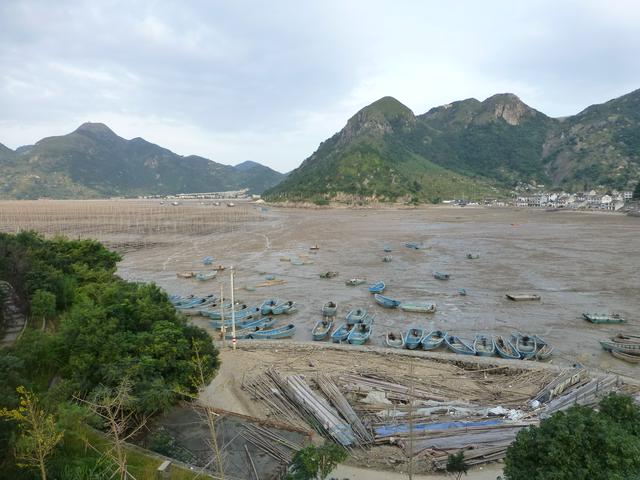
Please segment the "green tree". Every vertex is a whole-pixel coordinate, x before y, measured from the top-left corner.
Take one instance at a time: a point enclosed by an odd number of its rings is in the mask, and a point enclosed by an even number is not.
[[[347,455],[344,449],[333,443],[327,443],[321,447],[316,447],[311,445],[297,452],[293,460],[288,480],[324,480],[333,471],[337,464],[345,460]]]
[[[456,477],[456,480],[460,480],[463,474],[466,475],[469,468],[465,461],[464,457],[464,453],[461,449],[458,453],[449,455],[447,461],[446,467],[446,471]]]
[[[32,316],[38,319],[42,319],[43,323],[48,319],[50,319],[56,314],[56,296],[52,293],[48,291],[39,289],[35,291],[31,299],[30,312]]]
[[[633,192],[633,199],[636,200],[640,200],[640,182],[638,182]]]
[[[539,427],[530,427],[519,432],[515,442],[507,450],[504,472],[508,480],[612,480],[624,480],[640,477],[640,439],[637,422],[640,414],[639,407],[633,404],[632,400],[614,395],[607,398],[602,403],[600,413],[588,407],[574,406],[564,412],[557,412],[551,418],[543,420]]]

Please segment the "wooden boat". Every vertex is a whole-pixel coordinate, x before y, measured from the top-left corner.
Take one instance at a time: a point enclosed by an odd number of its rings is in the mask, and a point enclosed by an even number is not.
[[[362,345],[368,341],[370,337],[372,329],[372,321],[367,323],[363,322],[356,324],[351,330],[347,338],[348,343],[356,345]]]
[[[205,256],[202,261],[203,265],[212,265],[214,258],[210,256]]]
[[[212,269],[217,271],[221,271],[225,270],[226,267],[224,265],[218,264],[220,265],[216,265],[212,266]]]
[[[348,335],[351,329],[351,325],[344,323],[337,327],[331,335],[331,339],[333,343],[341,343],[347,340]]]
[[[467,294],[466,289],[462,288],[459,288],[458,290],[458,294],[461,296],[466,296]]]
[[[640,336],[636,335],[618,333],[613,338],[612,336],[612,341],[620,343],[639,343],[640,345]]]
[[[636,364],[640,363],[640,355],[633,355],[614,350],[609,351],[614,357],[629,363],[633,363]]]
[[[180,272],[176,273],[176,276],[180,278],[184,278],[189,279],[187,278],[192,278],[197,274],[194,272],[184,271],[186,272]]]
[[[368,286],[368,288],[369,292],[375,294],[380,294],[385,290],[386,286],[385,282],[381,281],[380,281]]]
[[[314,341],[319,341],[325,339],[329,334],[333,326],[333,320],[325,318],[326,319],[319,320],[315,325],[312,330],[312,337]]]
[[[211,272],[201,272],[197,273],[195,278],[200,281],[207,281],[216,278],[217,274],[217,271],[213,271]]]
[[[550,345],[541,337],[537,335],[533,335],[536,341],[537,350],[535,355],[535,359],[540,360],[545,360],[549,358],[552,354],[554,350],[554,347]]]
[[[284,326],[269,330],[260,330],[252,333],[246,338],[253,339],[274,339],[285,338],[293,336],[296,328],[294,324],[290,324]]]
[[[421,341],[422,348],[425,350],[432,350],[436,349],[442,345],[446,336],[447,336],[447,332],[439,330],[434,330],[424,336]]]
[[[386,308],[395,308],[399,306],[400,306],[401,302],[379,294],[374,294],[374,298],[377,303],[382,306]]]
[[[447,334],[444,340],[447,347],[452,351],[459,354],[468,355],[475,355],[476,353],[474,347],[470,344],[457,336]]]
[[[272,326],[274,322],[273,318],[266,317],[261,319],[245,324],[240,328],[236,327],[236,339],[244,339],[250,337],[248,336],[257,331],[268,329]],[[231,328],[225,327],[225,339],[229,340],[233,338],[233,333]]]
[[[479,254],[467,253],[466,256],[467,259],[477,259],[479,258]]]
[[[537,301],[542,300],[540,296],[536,294],[516,293],[509,293],[505,295],[509,299],[513,301]]]
[[[391,252],[392,252],[392,250],[391,246],[386,245],[383,247],[383,251],[388,253]]]
[[[339,272],[335,271],[329,271],[322,273],[319,275],[321,279],[322,278],[329,279],[329,278],[333,278],[337,276],[338,276]]]
[[[278,304],[278,300],[273,298],[264,301],[260,307],[260,311],[262,315],[268,315],[272,314],[272,311],[274,307]]]
[[[631,355],[640,355],[640,343],[623,343],[612,341],[600,341],[601,346],[608,351],[614,351],[623,353]]]
[[[495,342],[492,337],[485,335],[476,335],[473,346],[478,356],[493,356],[495,353]]]
[[[520,359],[532,359],[535,355],[537,351],[537,345],[535,337],[530,336],[526,335],[517,334],[512,336],[512,345],[514,345],[516,350],[520,355]]]
[[[295,302],[291,301],[285,302],[280,302],[275,305],[271,310],[272,315],[275,315],[292,313],[296,310],[296,306]]]
[[[312,246],[308,249],[312,251],[317,251],[321,248],[316,244]]]
[[[387,262],[387,263],[392,261],[393,259],[394,258],[390,255],[386,256],[383,257],[383,262]]]
[[[402,302],[400,307],[403,311],[421,313],[434,313],[436,310],[436,304],[432,303],[422,302]]]
[[[587,313],[583,313],[582,315],[584,319],[592,323],[597,324],[612,324],[625,323],[626,321],[620,314],[614,313],[609,314]]]
[[[250,317],[254,317],[260,314],[260,307],[247,307],[239,310],[232,312],[236,322],[240,320],[246,319]],[[219,322],[221,318],[221,312],[216,310],[212,310],[210,311],[206,311],[206,315],[213,320]],[[224,312],[225,322],[228,320],[230,323],[232,314],[231,310]]]
[[[416,326],[417,327],[411,327],[407,332],[404,338],[405,346],[408,349],[415,349],[419,347],[423,338],[424,334],[424,329]]]
[[[449,280],[450,278],[450,274],[434,271],[433,274],[434,278],[438,279],[439,280]]]
[[[273,324],[273,319],[269,317],[263,317],[255,319],[253,318],[244,319],[235,322],[235,326],[236,330],[253,329],[269,324],[269,325]],[[211,326],[216,329],[221,329],[224,324],[220,321],[210,321]],[[226,319],[225,317],[224,326],[225,330],[231,330],[233,327],[231,319]]]
[[[404,348],[404,338],[402,333],[397,331],[387,331],[385,337],[386,345],[391,348]]]
[[[507,359],[520,359],[520,355],[519,353],[509,340],[502,336],[498,336],[494,338],[495,342],[496,351],[500,357]]]
[[[323,307],[322,308],[322,315],[327,317],[331,317],[335,316],[337,312],[337,308],[338,308],[336,303],[332,301],[328,301],[330,302],[325,303]]]
[[[218,300],[214,297],[210,296],[208,297],[195,297],[187,299],[180,300],[176,300],[174,304],[173,303],[174,308],[181,310],[201,308],[213,304]]]
[[[424,243],[422,242],[408,242],[404,245],[408,248],[414,249],[417,250],[424,248]]]
[[[366,279],[355,277],[357,278],[352,278],[346,281],[345,284],[348,286],[357,286],[361,285],[366,284]]]
[[[367,311],[359,308],[357,309],[350,310],[346,317],[346,321],[348,325],[353,325],[360,322],[364,319],[367,314]]]

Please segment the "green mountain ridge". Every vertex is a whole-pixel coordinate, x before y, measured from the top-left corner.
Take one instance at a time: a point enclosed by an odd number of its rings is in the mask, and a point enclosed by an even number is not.
[[[393,201],[397,199],[431,201],[446,197],[467,196],[493,196],[504,194],[519,182],[545,183],[551,187],[571,189],[588,188],[598,185],[614,188],[631,188],[634,182],[640,180],[640,90],[603,104],[591,106],[575,116],[555,119],[531,108],[512,93],[496,94],[482,101],[472,98],[433,108],[418,116],[395,98],[385,97],[362,109],[349,119],[345,127],[325,142],[281,183],[264,193],[271,200],[293,200],[359,198]]]
[[[248,188],[251,193],[259,193],[279,182],[284,175],[260,164],[255,163],[243,169],[217,163],[195,155],[181,156],[138,137],[130,140],[120,137],[105,125],[98,123],[85,123],[70,134],[44,138],[32,146],[22,147],[15,151],[0,148],[0,196],[4,198],[92,198],[236,190]]]

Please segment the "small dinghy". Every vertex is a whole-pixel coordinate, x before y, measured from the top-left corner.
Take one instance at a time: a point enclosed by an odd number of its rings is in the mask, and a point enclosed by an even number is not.
[[[512,343],[522,359],[531,359],[535,356],[537,349],[537,343],[535,337],[520,334],[516,334],[512,336]]]
[[[351,329],[347,338],[348,343],[356,345],[362,345],[368,341],[370,337],[372,329],[373,317],[367,316],[364,321],[357,324]]]
[[[192,278],[197,274],[194,272],[190,272],[186,271],[184,272],[180,272],[176,273],[176,276],[180,278]]]
[[[292,313],[296,310],[295,302],[291,301],[285,302],[279,302],[271,308],[271,314],[276,315]]]
[[[385,337],[386,345],[391,348],[404,348],[404,339],[402,333],[398,331],[387,331]]]
[[[207,281],[216,278],[217,272],[215,271],[211,271],[213,272],[201,272],[197,273],[195,278],[200,281]]]
[[[339,274],[339,272],[335,271],[328,271],[320,274],[319,273],[320,278],[330,279],[331,278],[337,277]]]
[[[439,280],[449,280],[450,278],[450,274],[436,271],[432,273],[434,277],[435,278]]]
[[[609,351],[614,357],[629,363],[633,363],[636,364],[640,363],[640,354],[638,355],[634,355],[613,350]]]
[[[408,349],[415,349],[419,347],[421,343],[422,339],[424,335],[424,329],[420,327],[411,327],[407,332],[404,339],[405,343],[405,347]]]
[[[204,265],[208,266],[213,264],[214,258],[210,256],[205,256],[202,261],[203,265]]]
[[[536,346],[537,348],[535,356],[535,360],[545,360],[549,358],[552,354],[554,350],[554,347],[550,345],[541,337],[537,335],[533,335],[536,341]]]
[[[381,281],[379,281],[371,285],[369,285],[368,289],[370,293],[377,294],[381,294],[384,290],[386,287],[385,282]]]
[[[597,324],[612,324],[625,323],[626,321],[620,314],[614,313],[609,314],[587,313],[582,313],[584,319],[592,323]]]
[[[479,254],[469,253],[467,253],[466,256],[467,259],[477,259],[479,258]]]
[[[237,323],[243,320],[254,318],[260,314],[260,307],[248,307],[245,305],[236,306],[236,309],[233,313],[233,317]],[[202,310],[201,313],[210,318],[215,322],[220,322],[222,318],[222,313],[218,310]],[[224,314],[225,322],[231,322],[232,317],[232,313],[231,309],[225,309]]]
[[[341,343],[347,340],[347,338],[351,329],[351,325],[347,324],[348,323],[344,323],[337,327],[331,335],[331,339],[333,343]]]
[[[318,321],[315,325],[312,330],[312,337],[314,341],[319,341],[325,339],[329,334],[333,326],[333,320],[325,318]]]
[[[260,309],[262,315],[268,315],[272,314],[272,311],[274,307],[278,304],[278,300],[273,298],[264,301],[261,306]]]
[[[447,335],[444,340],[448,348],[452,351],[459,354],[468,355],[475,355],[475,350],[473,346],[459,337],[454,335]]]
[[[386,308],[396,308],[400,306],[401,302],[382,295],[380,294],[374,294],[374,298],[377,303],[382,306]]]
[[[461,296],[466,296],[467,294],[466,289],[464,288],[459,288],[458,290],[458,294]]]
[[[388,256],[384,256],[382,260],[384,261],[382,262],[387,262],[387,263],[392,261],[393,259],[394,258],[390,255],[386,255]]]
[[[510,341],[501,336],[497,336],[494,340],[495,340],[496,351],[501,358],[510,359],[521,359],[520,355]]]
[[[236,335],[235,335],[237,339],[245,339],[257,331],[268,329],[272,326],[274,322],[273,318],[266,317],[244,325],[242,328],[236,328]],[[233,333],[231,328],[225,328],[225,339],[230,340],[233,338]]]
[[[366,279],[362,278],[359,278],[355,277],[357,278],[352,278],[346,281],[345,284],[348,286],[357,286],[361,285],[366,284]]]
[[[353,309],[347,314],[346,319],[348,325],[353,325],[360,322],[364,319],[367,314],[367,311],[363,309]]]
[[[418,250],[424,248],[424,243],[422,242],[408,242],[404,245],[408,248]]]
[[[601,346],[606,350],[612,352],[614,351],[631,355],[640,355],[640,343],[623,343],[616,341],[600,341]]]
[[[476,355],[481,356],[493,356],[495,353],[495,343],[492,337],[485,335],[476,335],[473,346],[476,351]]]
[[[385,245],[383,248],[384,252],[387,252],[388,253],[392,251],[392,247],[388,245]]]
[[[436,349],[441,346],[444,342],[445,337],[447,336],[447,332],[439,330],[434,330],[429,333],[423,337],[421,342],[423,350],[432,350]]]
[[[288,325],[284,326],[273,329],[267,330],[260,330],[252,333],[246,338],[253,339],[274,339],[285,338],[293,336],[296,328],[292,323]]]
[[[332,317],[336,315],[337,311],[337,305],[334,301],[330,301],[326,303],[325,303],[322,308],[322,315],[326,317]]]
[[[402,302],[400,308],[404,311],[418,313],[434,313],[436,310],[436,304],[432,303],[424,302]]]

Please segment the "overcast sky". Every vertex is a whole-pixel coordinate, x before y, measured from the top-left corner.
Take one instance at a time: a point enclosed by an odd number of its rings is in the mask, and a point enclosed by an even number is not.
[[[197,154],[230,165],[251,159],[285,172],[295,167],[316,149],[319,143],[338,131],[357,110],[383,96],[391,94],[419,114],[435,106],[470,97],[482,99],[499,92],[513,92],[531,106],[553,117],[574,114],[591,104],[602,102],[640,88],[640,1],[607,0],[451,1],[360,0],[266,1],[40,0],[0,0],[0,142],[10,147],[33,143],[43,137],[68,133],[85,121],[104,122],[124,138],[142,137],[184,155]]]

